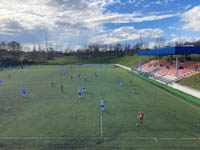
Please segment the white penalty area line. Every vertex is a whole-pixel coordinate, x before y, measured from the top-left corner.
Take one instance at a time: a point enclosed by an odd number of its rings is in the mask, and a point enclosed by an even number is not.
[[[126,138],[109,137],[101,138],[97,137],[85,138],[80,138],[64,137],[0,137],[0,140],[134,140],[132,141],[137,140],[152,140],[158,142],[156,141],[163,140],[200,140],[200,136],[199,138],[191,137],[157,137],[159,138],[153,137],[147,137]]]
[[[15,117],[10,117],[9,119],[0,124],[0,128],[13,119]]]

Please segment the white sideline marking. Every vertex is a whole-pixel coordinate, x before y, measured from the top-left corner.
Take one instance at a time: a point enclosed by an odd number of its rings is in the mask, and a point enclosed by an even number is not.
[[[177,100],[195,109],[199,111],[200,111],[200,108],[197,107],[179,98],[179,97],[172,94],[164,90],[162,90],[162,91],[171,96],[173,96],[177,98]]]
[[[103,137],[103,133],[102,120],[102,111],[100,111],[100,133],[102,139]]]
[[[194,108],[195,109],[200,111],[200,108],[197,107],[193,105],[182,100],[178,98],[178,100]]]
[[[15,117],[10,117],[9,119],[0,124],[0,128],[7,123]]]
[[[101,139],[106,140],[152,140],[156,142],[159,140],[200,140],[200,137],[195,138],[191,137],[162,137],[158,138],[152,137],[148,137],[144,138],[146,137],[130,138],[118,138],[113,137],[101,138],[97,137],[85,138],[80,138],[64,137],[0,137],[0,140],[103,140]]]
[[[100,98],[100,135],[102,139],[103,137],[103,133],[102,120],[102,116],[101,103],[101,95]]]
[[[157,138],[153,137],[151,138],[145,137],[147,138],[143,137],[145,138],[102,138],[105,140],[114,140],[112,139],[119,140],[153,140],[157,142],[159,140],[200,140],[200,138],[188,138],[174,137],[167,137]]]

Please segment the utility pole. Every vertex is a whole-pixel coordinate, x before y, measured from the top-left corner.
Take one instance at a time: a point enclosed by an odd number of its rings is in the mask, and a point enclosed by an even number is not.
[[[46,36],[46,53],[48,50],[48,44],[47,33]]]

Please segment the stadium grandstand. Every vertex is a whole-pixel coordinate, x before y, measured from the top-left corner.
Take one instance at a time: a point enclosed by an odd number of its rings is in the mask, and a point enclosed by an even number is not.
[[[188,55],[195,54],[200,54],[200,47],[194,46],[187,46],[183,47],[173,47],[157,49],[153,50],[145,51],[138,52],[138,56],[140,56],[140,64],[138,67],[134,68],[133,69],[141,74],[152,77],[156,79],[160,80],[166,83],[171,83],[188,77],[197,74],[200,70],[200,62],[196,61],[189,61],[187,58]],[[142,64],[142,56],[148,56],[148,63]],[[162,56],[170,56],[170,60],[160,60],[161,55]],[[150,62],[150,56],[158,56],[158,60],[151,60]],[[179,60],[179,56],[180,57],[185,55],[184,59]],[[177,60],[173,60],[173,56],[175,56]]]

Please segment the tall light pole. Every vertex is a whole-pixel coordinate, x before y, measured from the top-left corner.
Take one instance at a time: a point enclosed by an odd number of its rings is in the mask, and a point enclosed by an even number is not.
[[[48,44],[47,33],[46,34],[46,53],[48,50]]]

